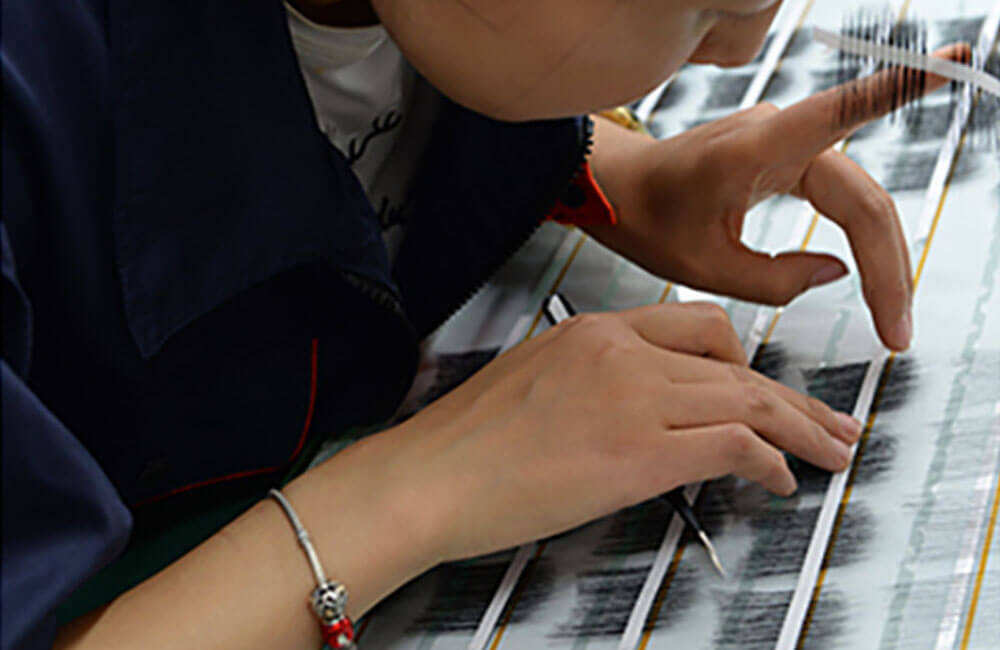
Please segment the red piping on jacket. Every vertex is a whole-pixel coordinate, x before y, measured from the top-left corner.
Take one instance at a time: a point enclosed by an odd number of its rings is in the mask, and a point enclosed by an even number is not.
[[[290,458],[283,464],[269,467],[247,470],[205,480],[176,488],[165,493],[148,498],[133,504],[133,507],[140,507],[191,490],[223,482],[277,471],[283,468],[297,457],[304,447],[313,417],[317,390],[318,362],[318,339],[314,338],[311,343],[311,369],[310,390],[308,408],[304,425],[297,444]]]

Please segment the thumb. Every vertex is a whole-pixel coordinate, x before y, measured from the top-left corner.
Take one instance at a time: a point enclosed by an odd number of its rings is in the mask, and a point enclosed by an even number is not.
[[[832,255],[796,251],[780,253],[774,256],[753,250],[741,245],[737,250],[732,252],[717,283],[717,289],[738,298],[754,302],[776,305],[784,305],[809,288],[829,283],[846,275],[848,271],[844,263]]]

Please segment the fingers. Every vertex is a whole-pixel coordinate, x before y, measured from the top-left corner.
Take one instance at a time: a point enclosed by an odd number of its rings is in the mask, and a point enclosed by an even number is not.
[[[838,422],[833,436],[815,420],[807,416],[776,393],[757,383],[724,382],[715,384],[674,384],[665,402],[671,427],[685,427],[736,422],[747,426],[775,446],[824,469],[837,472],[847,466],[850,456],[850,449]]]
[[[704,302],[683,303],[685,304],[653,305],[625,311],[621,315],[625,320],[641,337],[654,346],[694,355],[705,356],[720,360],[743,365],[747,363],[745,352],[725,310],[715,304]]]
[[[727,257],[725,267],[720,266],[709,281],[714,288],[724,287],[725,293],[743,300],[774,305],[784,305],[807,289],[828,283],[846,275],[847,267],[833,255],[798,251],[781,253],[775,256],[752,250],[741,243],[725,253]]]
[[[809,158],[832,146],[868,122],[893,111],[908,73],[908,69],[894,68],[816,94],[782,111],[771,120],[764,134],[767,143],[786,159]],[[959,61],[969,59],[969,47],[963,43],[942,48],[932,54],[936,57]],[[947,79],[929,73],[926,78],[925,92],[931,92],[947,83]],[[844,101],[852,102],[851,111],[847,111],[845,120],[840,118]]]
[[[797,489],[797,483],[782,453],[758,436],[748,427],[737,424],[725,424],[672,430],[663,435],[662,454],[655,454],[652,459],[662,466],[677,468],[672,474],[670,486],[665,484],[666,490],[677,485],[712,479],[730,474],[758,483],[770,491],[783,496],[791,495]],[[685,459],[679,467],[677,458]]]
[[[759,387],[771,392],[820,425],[830,434],[848,443],[856,442],[861,432],[861,425],[844,414],[838,414],[821,401],[798,392],[743,366],[663,351],[659,362],[668,380],[678,383],[689,383],[703,388],[705,384],[732,383]],[[742,393],[744,398],[757,395],[753,393]]]
[[[909,346],[912,335],[911,305],[913,276],[907,246],[895,205],[890,195],[866,172],[843,153],[827,150],[812,162],[803,176],[797,192],[809,200],[816,209],[839,225],[846,233],[860,272],[864,296],[871,310],[880,339],[893,350],[904,350]]]

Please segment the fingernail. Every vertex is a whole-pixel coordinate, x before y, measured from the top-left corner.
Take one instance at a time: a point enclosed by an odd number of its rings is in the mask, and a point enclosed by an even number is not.
[[[911,311],[906,310],[895,326],[892,331],[893,340],[898,350],[904,350],[909,347],[912,339],[913,329]]]
[[[846,413],[837,412],[836,416],[840,422],[842,435],[843,439],[852,443],[857,441],[860,437],[862,429],[861,423]]]
[[[847,271],[842,265],[830,263],[824,266],[814,273],[810,279],[809,284],[810,288],[826,284],[846,275]]]
[[[790,472],[785,475],[785,479],[782,483],[780,494],[783,496],[790,496],[796,492],[798,485],[793,475]]]
[[[850,448],[842,441],[835,439],[830,439],[832,444],[837,461],[837,469],[840,470],[844,469],[848,464],[850,457]]]

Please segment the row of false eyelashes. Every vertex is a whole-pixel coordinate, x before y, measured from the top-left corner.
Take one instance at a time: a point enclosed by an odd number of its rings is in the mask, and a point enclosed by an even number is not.
[[[887,64],[873,57],[838,51],[837,81],[843,89],[836,118],[837,126],[850,125],[876,110],[889,113],[891,120],[902,119],[909,130],[919,129],[923,114],[923,99],[927,84],[926,71],[892,63]],[[922,57],[930,53],[927,22],[917,18],[899,20],[888,10],[862,9],[846,17],[841,28],[841,35],[883,46],[895,47]],[[987,93],[978,93],[967,128],[969,144],[995,150],[1000,148],[1000,99]],[[1000,55],[995,54],[983,62],[974,46],[970,57],[967,51],[964,59],[956,62],[996,75],[1000,73]],[[951,81],[950,104],[953,109],[964,93],[969,92],[968,85]],[[858,78],[885,71],[874,81],[858,82]]]
[[[565,617],[542,625],[550,642],[621,637],[649,566],[615,566],[613,561],[599,569],[583,569],[575,576],[576,603]],[[435,570],[433,593],[425,607],[411,619],[406,632],[413,635],[458,633],[472,634],[510,560],[503,553],[482,560],[445,565]],[[713,635],[713,645],[722,648],[749,647],[773,647],[791,591],[734,591],[713,585],[708,590],[726,612]],[[749,522],[755,537],[753,557],[742,570],[744,577],[757,578],[799,571],[819,507],[793,511],[760,510]],[[594,556],[607,558],[656,551],[665,531],[664,505],[657,499],[618,512],[593,548]],[[527,568],[508,621],[509,625],[541,624],[545,616],[544,606],[555,590],[556,568],[551,558],[543,556]],[[804,375],[811,394],[841,410],[855,402],[867,368],[867,362],[806,370]],[[683,620],[685,612],[693,606],[695,592],[701,579],[692,566],[682,566],[672,581],[664,606],[647,625],[656,630]],[[712,528],[719,526],[727,505],[735,499],[736,481],[730,477],[708,485],[697,506],[704,524]],[[839,565],[854,561],[865,547],[865,541],[874,534],[870,515],[863,507],[845,520],[842,533],[847,539],[834,564]],[[832,589],[818,611],[811,635],[815,640],[828,640],[842,631],[843,623],[835,605],[844,598],[838,589]],[[775,380],[790,368],[790,360],[782,345],[773,342],[759,349],[752,367]],[[890,379],[883,409],[897,408],[912,388],[914,379],[909,360],[902,360]],[[829,473],[799,464],[796,468],[803,489],[821,493]],[[864,480],[877,480],[895,452],[891,444],[886,458],[870,449],[868,462],[880,466]],[[466,374],[479,364],[472,363],[463,369]],[[778,538],[770,531],[781,530]]]
[[[621,636],[648,567],[605,565],[598,569],[582,567],[575,577],[576,604],[556,620],[546,621],[545,605],[556,588],[556,568],[551,557],[543,557],[529,566],[508,623],[512,625],[539,625],[549,643],[559,644],[584,639],[615,639]],[[722,615],[711,638],[715,648],[773,648],[792,592],[781,588],[768,588],[762,584],[745,585],[737,591],[705,582],[692,566],[682,565],[673,579],[662,608],[647,625],[653,629],[667,628],[684,619],[696,600],[706,596],[717,601]],[[472,633],[510,559],[501,554],[480,562],[447,565],[437,570],[435,593],[425,609],[414,618],[408,631],[412,634]],[[792,575],[800,569],[819,506],[792,510],[761,509],[747,521],[754,534],[754,547],[740,575],[755,580],[781,574]],[[659,503],[647,502],[619,513],[597,547],[598,555],[648,551],[663,535]],[[827,587],[815,610],[804,647],[824,647],[848,632],[847,610],[850,600],[840,584]],[[811,393],[838,408],[855,400],[867,364],[861,363],[807,370],[805,374]],[[876,533],[874,516],[862,500],[845,515],[830,566],[847,566],[864,558]],[[711,528],[718,526],[739,487],[731,477],[710,484],[699,501],[700,518]],[[900,359],[890,375],[880,402],[880,411],[898,409],[913,390],[917,372],[909,359]],[[878,479],[897,454],[896,443],[877,451],[872,440],[865,454],[858,484]],[[756,369],[777,379],[790,363],[780,345],[770,344],[759,352],[754,364]],[[952,530],[967,513],[962,508],[938,512],[940,535]],[[938,583],[915,581],[916,599],[936,597],[940,591]],[[899,442],[889,431],[881,431],[879,437],[887,442]],[[968,433],[982,436],[981,423]],[[659,520],[660,526],[650,526],[650,520]]]

